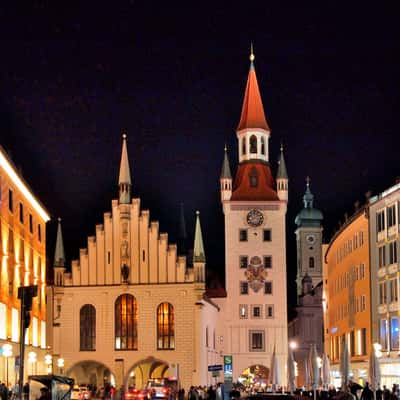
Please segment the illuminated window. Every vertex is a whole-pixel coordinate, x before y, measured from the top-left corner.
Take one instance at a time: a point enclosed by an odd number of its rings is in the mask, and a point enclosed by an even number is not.
[[[86,304],[80,308],[80,351],[92,351],[96,350],[96,310],[94,306],[90,304]]]
[[[242,304],[240,305],[239,306],[239,310],[240,318],[243,319],[247,319],[248,317],[248,305]]]
[[[1,303],[0,304],[0,339],[5,339],[7,338],[6,334],[7,320],[7,308],[5,304]]]
[[[32,214],[29,214],[29,229],[30,233],[33,233],[33,219]]]
[[[174,321],[174,308],[170,303],[164,302],[159,305],[157,309],[157,348],[160,350],[173,350],[175,347]],[[208,329],[207,331],[207,337],[208,335]]]
[[[13,308],[12,309],[12,329],[11,340],[14,342],[18,342],[19,340],[19,312],[17,309]]]
[[[41,321],[41,348],[46,348],[46,323],[45,321]]]
[[[253,134],[250,138],[250,153],[257,153],[257,137],[254,135]]]
[[[129,294],[123,294],[118,297],[115,303],[115,349],[120,350],[137,350],[138,346],[138,337],[137,328],[138,316],[137,303],[135,297]]]
[[[42,225],[38,224],[38,239],[40,242],[42,238],[40,237],[42,236],[41,233],[41,226]]]
[[[390,322],[391,350],[400,350],[400,339],[399,322],[399,318],[397,317],[392,317]]]
[[[37,347],[39,345],[38,338],[38,321],[37,317],[32,317],[32,345]]]

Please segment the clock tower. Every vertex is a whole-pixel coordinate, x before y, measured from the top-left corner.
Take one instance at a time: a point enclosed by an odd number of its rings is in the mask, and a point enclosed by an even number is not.
[[[278,358],[281,372],[281,383],[285,382],[284,369],[287,359],[287,305],[286,282],[286,224],[285,219],[287,208],[288,180],[282,149],[278,177],[280,185],[278,189],[273,176],[269,160],[269,141],[271,132],[265,116],[254,65],[254,55],[251,51],[250,66],[240,119],[236,134],[238,142],[238,168],[232,180],[226,149],[220,178],[221,198],[225,221],[225,278],[226,298],[216,298],[215,300],[221,308],[221,318],[218,336],[223,354],[233,355],[233,382],[248,368],[257,365],[268,375],[274,348]]]
[[[297,250],[297,275],[296,279],[297,287],[297,296],[303,295],[322,281],[322,233],[323,229],[322,224],[323,217],[322,212],[313,207],[314,200],[314,196],[311,192],[310,187],[310,180],[307,176],[306,183],[306,190],[303,199],[304,207],[296,217],[295,222],[297,226],[296,234]]]

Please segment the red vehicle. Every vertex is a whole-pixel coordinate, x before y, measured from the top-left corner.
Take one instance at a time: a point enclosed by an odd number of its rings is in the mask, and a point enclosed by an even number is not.
[[[125,391],[124,396],[124,400],[146,400],[150,398],[148,390],[142,389],[137,389],[133,387],[130,387]]]

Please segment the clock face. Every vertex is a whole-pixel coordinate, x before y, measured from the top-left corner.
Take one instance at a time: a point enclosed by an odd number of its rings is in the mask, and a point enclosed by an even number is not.
[[[254,209],[250,211],[249,211],[246,218],[248,225],[255,227],[260,226],[264,221],[264,217],[262,213],[258,210]]]
[[[306,239],[309,244],[314,244],[316,241],[316,236],[312,234],[310,234],[306,236]]]

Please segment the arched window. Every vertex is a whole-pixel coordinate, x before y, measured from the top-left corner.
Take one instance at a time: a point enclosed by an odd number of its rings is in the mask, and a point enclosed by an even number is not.
[[[309,267],[310,269],[315,267],[314,266],[315,264],[314,265],[315,260],[314,262],[314,257],[310,257],[309,260]]]
[[[137,323],[138,315],[136,298],[129,294],[122,294],[117,299],[115,303],[115,349],[120,350],[137,350],[138,346]]]
[[[174,349],[175,345],[174,330],[174,308],[170,303],[164,302],[159,305],[157,309],[157,349],[167,350]]]
[[[261,154],[264,155],[265,155],[265,138],[263,137],[261,137]]]
[[[253,168],[250,173],[250,186],[253,187],[257,187],[258,185],[258,174],[256,169],[254,168]]]
[[[246,140],[245,136],[242,140],[242,155],[245,155],[246,153]]]
[[[254,135],[253,134],[250,138],[250,153],[257,153],[257,137]]]
[[[90,304],[86,304],[80,308],[80,351],[92,351],[96,350],[96,310],[94,306]]]

